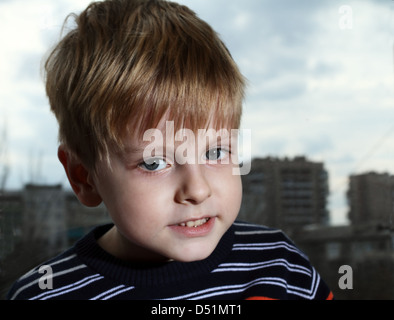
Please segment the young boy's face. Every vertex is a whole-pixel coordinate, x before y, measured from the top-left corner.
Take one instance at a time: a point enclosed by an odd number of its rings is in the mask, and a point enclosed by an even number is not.
[[[95,187],[103,200],[116,226],[101,240],[101,245],[111,253],[126,259],[140,261],[148,260],[153,261],[172,259],[187,262],[204,259],[210,255],[225,232],[235,220],[240,208],[242,192],[241,179],[233,170],[236,166],[230,158],[237,151],[234,147],[235,138],[210,139],[198,141],[196,132],[195,140],[187,138],[183,141],[170,142],[166,140],[166,127],[164,120],[158,127],[165,140],[143,141],[131,136],[125,139],[126,151],[110,154],[111,168],[105,160],[97,164],[97,175],[93,178]],[[155,149],[153,157],[146,157],[147,146]],[[187,152],[186,162],[184,156]],[[178,159],[183,159],[180,164]]]

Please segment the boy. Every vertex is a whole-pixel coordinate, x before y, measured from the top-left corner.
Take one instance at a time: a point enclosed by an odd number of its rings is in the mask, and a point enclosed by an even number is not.
[[[8,294],[8,299],[327,299],[333,296],[306,258],[280,231],[235,221],[241,203],[242,187],[237,159],[236,136],[240,123],[245,81],[225,46],[211,28],[186,7],[162,0],[108,0],[92,4],[76,18],[77,25],[57,45],[46,62],[46,88],[52,110],[58,119],[60,144],[58,155],[74,191],[81,203],[87,206],[97,206],[103,201],[114,224],[96,228],[68,251],[43,264],[50,267],[52,289],[41,288],[40,279],[43,275],[38,267],[18,280]]]

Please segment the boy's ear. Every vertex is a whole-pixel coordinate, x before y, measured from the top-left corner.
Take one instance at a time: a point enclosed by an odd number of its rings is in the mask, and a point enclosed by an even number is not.
[[[74,192],[81,203],[89,207],[94,207],[99,205],[102,201],[101,197],[98,193],[91,179],[89,179],[89,172],[82,163],[77,157],[73,156],[66,150],[64,146],[59,146],[58,151],[58,157],[64,168],[71,186]]]

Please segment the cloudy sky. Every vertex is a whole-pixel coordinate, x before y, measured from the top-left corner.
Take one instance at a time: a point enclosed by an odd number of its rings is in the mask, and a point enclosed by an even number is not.
[[[318,0],[180,0],[215,28],[229,48],[249,83],[242,126],[252,132],[252,156],[292,157],[305,154],[311,161],[322,161],[328,171],[331,194],[329,201],[332,223],[337,224],[345,223],[347,210],[345,195],[349,174],[371,171],[394,173],[394,82],[393,71],[394,19],[394,0]],[[6,162],[10,167],[6,188],[11,189],[19,188],[26,182],[68,184],[57,156],[57,125],[49,108],[40,71],[42,57],[59,37],[61,25],[67,13],[82,11],[90,1],[86,0],[0,0],[0,171]]]

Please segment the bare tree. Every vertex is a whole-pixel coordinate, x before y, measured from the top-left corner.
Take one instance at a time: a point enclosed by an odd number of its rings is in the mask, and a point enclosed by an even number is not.
[[[5,119],[3,122],[3,126],[0,130],[0,193],[3,193],[5,189],[7,180],[10,172],[10,168],[8,155],[7,140],[7,124]]]

